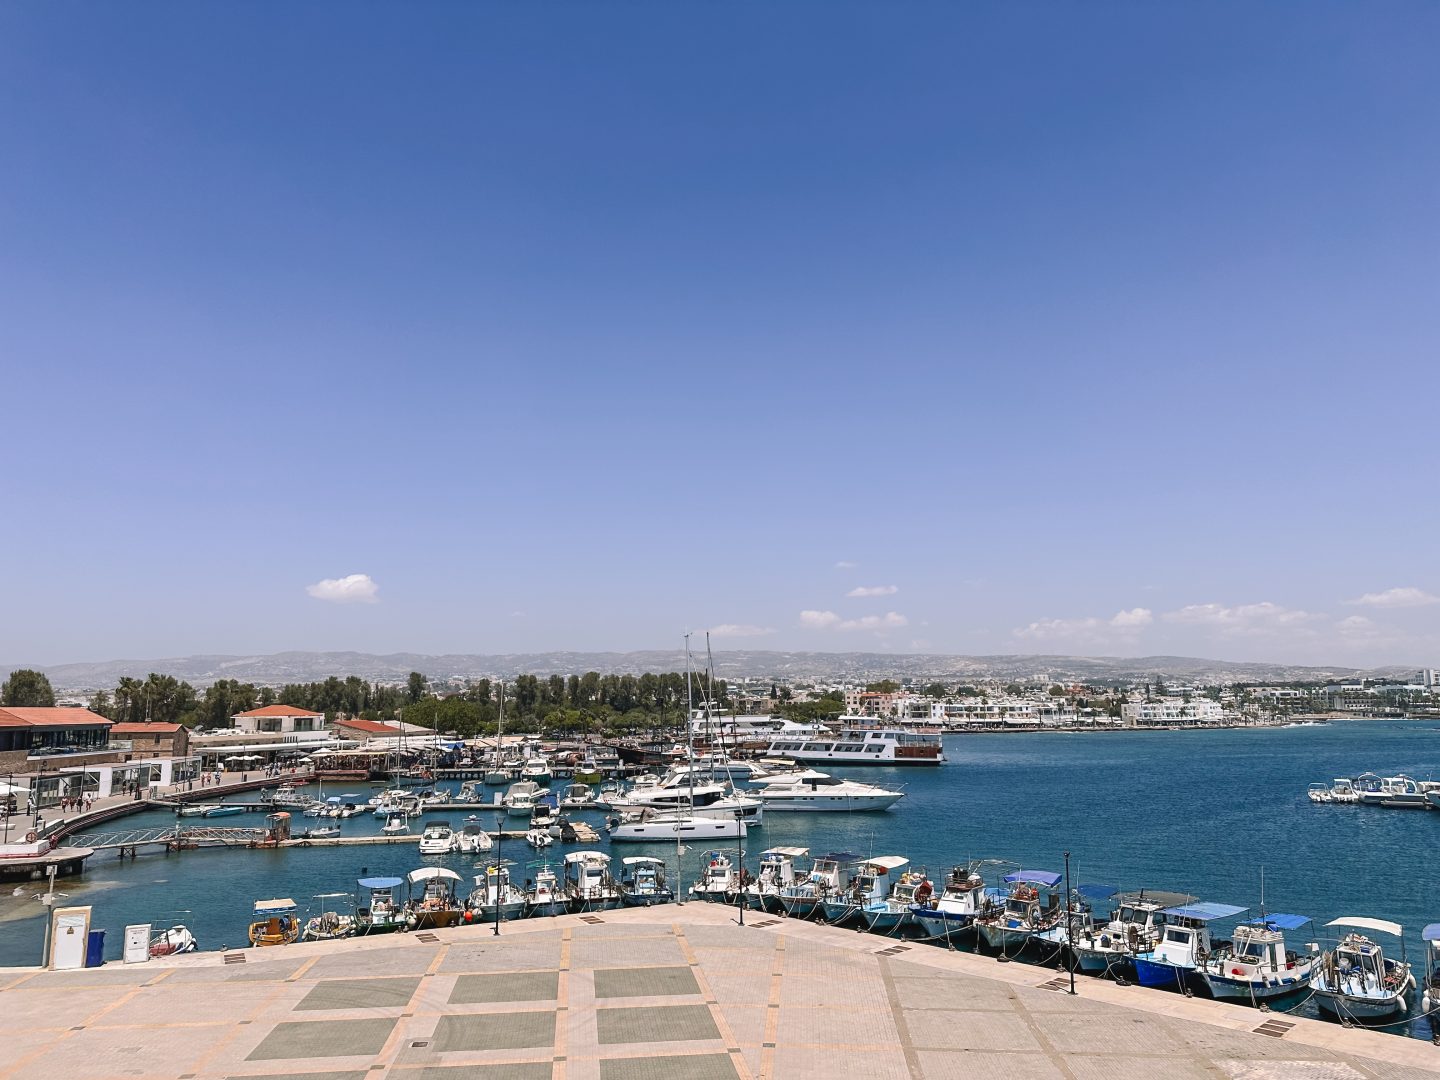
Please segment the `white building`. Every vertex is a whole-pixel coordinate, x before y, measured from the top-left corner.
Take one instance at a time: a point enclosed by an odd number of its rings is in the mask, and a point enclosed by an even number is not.
[[[237,714],[231,718],[237,730],[251,734],[287,734],[322,731],[327,727],[324,714],[288,705],[268,705]]]
[[[1221,704],[1206,698],[1195,699],[1189,702],[1168,698],[1160,701],[1123,704],[1121,708],[1123,722],[1126,726],[1161,725],[1191,725],[1199,723],[1219,723],[1224,721],[1225,713]]]

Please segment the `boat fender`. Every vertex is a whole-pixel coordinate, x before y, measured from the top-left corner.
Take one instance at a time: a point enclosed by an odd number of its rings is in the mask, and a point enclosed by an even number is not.
[[[1423,993],[1421,998],[1422,1010],[1427,1013],[1431,1011],[1432,999],[1428,990]]]

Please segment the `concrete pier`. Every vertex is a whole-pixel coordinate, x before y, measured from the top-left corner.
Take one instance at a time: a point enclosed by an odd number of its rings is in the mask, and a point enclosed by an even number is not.
[[[6,1019],[4,1076],[202,1080],[311,1077],[315,1080],[743,1080],[837,1076],[845,1080],[932,1080],[994,1076],[1062,1080],[1303,1080],[1421,1080],[1440,1068],[1440,1050],[1427,1042],[1081,978],[1073,998],[1052,971],[759,914],[737,927],[734,908],[694,903],[502,924],[498,939],[487,925],[356,940],[192,956],[76,972],[0,971],[0,1006]]]

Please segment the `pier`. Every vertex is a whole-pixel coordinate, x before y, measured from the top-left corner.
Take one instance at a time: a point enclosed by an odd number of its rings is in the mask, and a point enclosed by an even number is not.
[[[359,1080],[419,1080],[444,1074],[561,1080],[805,1078],[839,1069],[858,1080],[932,1080],[987,1075],[1066,1080],[1209,1077],[1236,1080],[1421,1080],[1440,1068],[1440,1051],[1426,1042],[1084,978],[1073,997],[1053,971],[934,948],[905,946],[825,926],[761,916],[737,927],[733,908],[693,903],[504,923],[497,938],[487,926],[185,956],[78,971],[0,971],[0,1002],[14,1036],[6,1073],[18,1080],[143,1075],[154,1080],[271,1079],[308,1075]]]

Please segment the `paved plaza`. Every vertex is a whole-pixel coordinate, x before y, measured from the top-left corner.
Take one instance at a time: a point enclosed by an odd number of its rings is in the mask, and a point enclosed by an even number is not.
[[[696,904],[506,924],[497,940],[486,927],[190,957],[75,972],[0,972],[6,1077],[322,1080],[716,1080],[833,1076],[841,1080],[996,1077],[1078,1080],[1266,1080],[1403,1080],[1436,1075],[1440,1049],[1423,1042],[1084,979],[1073,997],[1050,970],[759,915],[737,927],[734,909]]]

